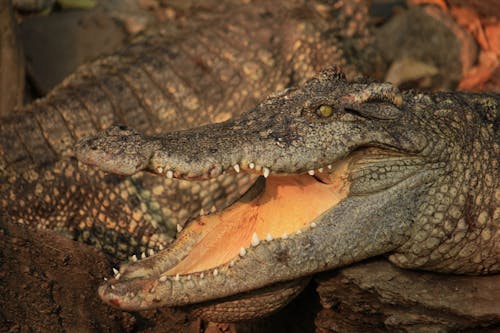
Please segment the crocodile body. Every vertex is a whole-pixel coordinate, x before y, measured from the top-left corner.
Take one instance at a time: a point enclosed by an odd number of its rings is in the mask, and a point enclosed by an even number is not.
[[[228,5],[223,15],[195,24],[193,28],[174,36],[160,29],[138,39],[121,52],[81,68],[45,98],[2,118],[0,122],[0,206],[2,219],[55,230],[103,249],[114,258],[123,259],[131,255],[164,247],[175,233],[176,225],[183,225],[188,219],[224,207],[245,192],[254,177],[247,175],[228,175],[202,182],[179,182],[147,175],[128,178],[114,176],[86,167],[74,159],[73,146],[76,141],[116,123],[123,123],[149,134],[192,127],[222,121],[251,107],[268,92],[299,82],[325,64],[341,64],[353,75],[360,72],[357,62],[345,59],[362,59],[364,53],[354,56],[344,56],[344,48],[354,53],[356,44],[361,50],[370,39],[365,23],[366,8],[356,2],[361,11],[350,8],[351,4],[343,6],[337,19],[333,22],[309,5],[258,2]],[[341,28],[351,21],[347,32]]]
[[[349,82],[337,68],[328,68],[300,87],[285,90],[272,95],[249,112],[222,123],[158,136],[146,136],[127,128],[113,128],[79,143],[77,153],[78,159],[111,172],[130,175],[142,170],[186,180],[209,179],[225,173],[246,173],[263,175],[241,200],[222,211],[193,221],[168,249],[150,258],[122,266],[118,275],[99,289],[101,298],[112,305],[131,310],[209,302],[216,302],[206,313],[212,319],[233,320],[245,317],[249,300],[262,307],[248,316],[262,315],[271,299],[286,302],[293,293],[288,281],[296,281],[296,288],[310,275],[385,253],[396,266],[459,274],[491,274],[500,272],[500,139],[500,94],[398,92],[391,84],[361,81]],[[286,207],[275,215],[269,210],[279,210],[282,205]]]

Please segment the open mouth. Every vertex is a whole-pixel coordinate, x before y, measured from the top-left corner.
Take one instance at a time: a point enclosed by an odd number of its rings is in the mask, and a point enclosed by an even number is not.
[[[273,174],[258,178],[252,187],[236,202],[222,211],[203,216],[189,223],[187,227],[179,233],[177,239],[167,250],[139,261],[123,265],[115,277],[99,288],[99,294],[105,302],[123,309],[134,310],[157,306],[166,301],[154,297],[137,299],[137,294],[153,295],[162,284],[167,282],[188,284],[193,281],[203,281],[221,274],[231,274],[231,268],[247,257],[248,252],[262,244],[291,240],[317,227],[317,218],[347,197],[350,189],[349,173],[353,166],[367,154],[363,151],[358,151],[335,163],[301,174]],[[167,305],[185,305],[200,302],[189,298],[180,297],[173,302],[167,301]],[[256,173],[256,169],[241,165],[239,172]],[[298,293],[304,286],[303,282],[300,290],[293,290]],[[172,298],[176,297],[175,293],[171,293]]]
[[[221,265],[230,265],[232,261],[244,256],[247,248],[257,245],[261,242],[271,241],[277,238],[285,239],[296,233],[301,233],[304,229],[316,226],[314,220],[321,214],[347,196],[349,189],[347,178],[348,162],[344,161],[331,169],[318,171],[312,176],[308,174],[286,175],[288,176],[272,175],[264,181],[256,182],[252,188],[237,202],[221,212],[201,217],[188,225],[186,233],[196,233],[199,240],[184,259],[163,274],[167,275],[180,276],[214,270]]]

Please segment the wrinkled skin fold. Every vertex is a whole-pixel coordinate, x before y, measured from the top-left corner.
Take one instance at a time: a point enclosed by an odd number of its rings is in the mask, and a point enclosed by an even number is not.
[[[148,258],[121,266],[119,274],[99,288],[99,295],[105,302],[126,310],[138,310],[163,306],[181,306],[205,302],[224,303],[223,298],[231,297],[231,306],[207,311],[220,321],[247,319],[267,314],[266,309],[257,309],[239,317],[233,313],[248,307],[248,300],[257,299],[262,288],[274,288],[271,294],[285,305],[293,294],[278,285],[375,256],[387,253],[390,261],[401,267],[461,274],[491,274],[500,271],[499,199],[499,94],[434,93],[400,92],[390,84],[364,81],[348,82],[338,68],[327,68],[300,87],[285,90],[270,96],[251,111],[225,122],[159,136],[145,136],[126,127],[115,127],[80,142],[76,148],[78,160],[110,172],[128,175],[144,170],[166,177],[195,181],[235,172],[255,173],[263,175],[238,202],[222,211],[193,220],[179,235],[170,248]]]

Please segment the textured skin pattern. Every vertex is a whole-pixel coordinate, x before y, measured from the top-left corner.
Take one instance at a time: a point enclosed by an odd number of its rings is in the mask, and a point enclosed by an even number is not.
[[[325,175],[325,170],[336,170],[340,162],[347,161],[345,181],[350,186],[348,195],[294,234],[252,240],[229,262],[204,270],[173,275],[169,273],[198,240],[189,227],[179,237],[172,247],[148,259],[122,266],[119,275],[99,288],[100,296],[109,304],[133,310],[162,306],[186,305],[249,292],[281,282],[299,278],[382,254],[389,254],[392,262],[402,267],[462,274],[492,274],[500,272],[500,193],[499,160],[500,94],[400,92],[390,84],[363,81],[349,82],[337,68],[328,68],[301,86],[272,95],[249,112],[220,124],[214,124],[186,131],[155,136],[146,136],[125,128],[113,128],[80,142],[77,149],[77,158],[109,170],[124,170],[129,174],[144,169],[164,175],[168,169],[179,179],[215,177],[237,165],[240,172],[260,172],[266,177],[281,177],[285,174]],[[193,138],[199,138],[199,145],[190,144]],[[326,107],[333,112],[318,112]],[[243,300],[253,295],[241,294]]]
[[[123,259],[130,255],[164,247],[175,232],[175,224],[183,225],[188,219],[225,206],[244,192],[251,177],[247,175],[230,176],[199,183],[176,182],[143,174],[126,179],[86,168],[73,159],[72,145],[78,140],[116,123],[123,123],[149,134],[182,129],[225,120],[250,108],[267,93],[301,80],[326,64],[341,64],[353,75],[358,71],[356,61],[364,58],[351,53],[365,45],[369,39],[363,18],[367,8],[356,3],[340,6],[338,20],[319,15],[314,8],[299,3],[257,3],[229,5],[221,17],[208,18],[183,34],[172,36],[160,29],[137,40],[121,52],[81,68],[44,99],[2,118],[0,122],[0,207],[2,218],[43,228],[53,229],[101,248],[116,258]],[[348,43],[349,54],[344,57],[342,43]],[[351,22],[346,32],[337,23]],[[362,8],[354,11],[351,6]]]
[[[500,270],[500,139],[499,135],[500,119],[500,95],[484,94],[439,93],[430,96],[417,95],[411,103],[411,107],[417,108],[430,102],[433,106],[431,112],[420,112],[418,121],[426,125],[429,143],[421,155],[432,162],[431,166],[440,170],[441,176],[428,190],[429,199],[419,207],[418,223],[411,229],[409,241],[391,256],[390,260],[399,266],[454,273],[494,273]]]

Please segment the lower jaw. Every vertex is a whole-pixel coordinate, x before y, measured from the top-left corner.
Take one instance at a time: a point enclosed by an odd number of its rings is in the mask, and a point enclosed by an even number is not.
[[[291,302],[307,285],[310,281],[310,277],[306,277],[300,279],[279,283],[263,288],[246,293],[228,297],[204,303],[197,304],[186,307],[189,312],[196,317],[199,317],[207,321],[221,323],[228,323],[256,319],[270,315],[281,309]]]

